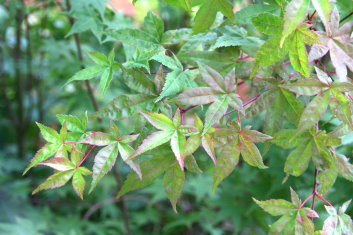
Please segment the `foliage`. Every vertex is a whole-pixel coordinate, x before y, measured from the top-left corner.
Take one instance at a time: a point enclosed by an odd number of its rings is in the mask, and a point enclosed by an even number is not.
[[[142,194],[152,195],[152,201],[161,201],[161,186],[175,213],[180,213],[179,218],[168,211],[161,233],[178,234],[181,226],[214,234],[222,234],[227,228],[222,220],[231,219],[232,232],[282,234],[353,234],[352,219],[346,212],[350,202],[344,203],[337,211],[333,205],[349,200],[349,194],[339,194],[335,187],[345,183],[339,177],[353,182],[353,167],[347,156],[352,150],[346,140],[353,130],[353,85],[351,77],[353,70],[352,21],[346,19],[341,3],[331,3],[327,0],[258,1],[254,4],[246,5],[226,0],[184,0],[159,2],[160,13],[149,11],[139,27],[128,18],[109,9],[105,1],[72,1],[65,14],[54,17],[66,17],[66,26],[58,34],[74,37],[80,61],[72,57],[61,65],[55,65],[47,72],[48,76],[64,78],[54,83],[47,82],[46,87],[54,87],[72,102],[50,112],[71,114],[56,114],[60,128],[44,125],[43,116],[36,121],[44,142],[23,172],[27,177],[35,174],[32,168],[40,165],[52,168],[55,172],[31,193],[62,187],[72,180],[73,191],[83,200],[86,189],[86,180],[92,179],[86,198],[93,197],[104,186],[112,171],[119,186],[116,201],[139,195],[127,193],[140,189]],[[164,210],[151,207],[139,215],[151,217],[149,221],[141,221],[138,213],[132,217],[136,227],[158,222],[153,220],[154,215]],[[186,15],[182,26],[171,27],[162,7],[168,12],[176,10]],[[7,6],[10,12],[25,14],[23,2],[15,1]],[[22,113],[15,124],[19,126],[18,137],[26,125],[19,124],[24,117],[22,97],[16,107]],[[55,41],[54,45],[49,44],[47,49],[49,68],[58,58],[49,53],[60,43]],[[23,218],[16,218],[15,224],[25,224],[37,234],[37,228]],[[270,219],[259,208],[273,216],[282,216],[269,226]],[[327,219],[325,212],[315,202],[315,198],[326,203]],[[21,82],[21,73],[14,72],[14,84]],[[4,224],[0,228],[10,234],[17,232]],[[209,207],[198,212],[191,212],[205,202]],[[67,57],[73,47],[68,46],[60,54]],[[21,46],[18,40],[14,50],[15,58]],[[246,96],[240,92],[245,85],[250,90]],[[284,199],[290,187],[291,202]],[[313,185],[308,186],[307,178],[313,175]],[[50,226],[42,223],[40,230],[49,230]],[[94,231],[94,226],[90,223],[85,232]],[[21,88],[15,88],[16,96],[21,95]],[[309,199],[313,200],[311,207],[305,207]],[[120,186],[121,174],[127,177]],[[240,7],[240,11],[233,12],[234,5]],[[80,41],[79,34],[88,40]],[[111,231],[125,231],[122,227]],[[188,206],[189,200],[194,200],[192,206]],[[241,207],[241,201],[246,203],[247,207]],[[191,228],[196,221],[199,227]],[[35,87],[39,91],[43,92],[42,87]],[[71,60],[76,66],[70,67]]]

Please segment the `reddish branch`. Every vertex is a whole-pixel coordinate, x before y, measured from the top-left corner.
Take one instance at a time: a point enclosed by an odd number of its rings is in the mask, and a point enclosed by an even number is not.
[[[78,165],[78,167],[82,165],[84,161],[85,161],[96,146],[92,146],[91,148],[84,157],[83,159],[82,157],[82,159]]]

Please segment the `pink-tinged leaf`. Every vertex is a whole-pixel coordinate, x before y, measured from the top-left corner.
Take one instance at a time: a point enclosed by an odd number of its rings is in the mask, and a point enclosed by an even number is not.
[[[329,51],[329,47],[320,44],[316,44],[311,47],[308,57],[308,61],[313,61],[318,59],[324,56]]]
[[[228,106],[229,96],[225,95],[221,95],[223,96],[219,96],[216,101],[209,106],[207,111],[206,114],[205,120],[204,129],[202,134],[204,135],[211,127],[214,123],[218,122],[223,115],[227,110]]]
[[[44,182],[35,189],[32,193],[33,194],[34,194],[40,191],[48,189],[52,189],[56,188],[61,187],[67,183],[71,178],[76,170],[72,169],[71,170],[59,172],[54,174],[51,176]]]
[[[297,193],[290,187],[291,197],[292,204],[293,204],[297,207],[299,208],[300,204],[301,206],[301,201]]]
[[[132,135],[124,135],[119,137],[119,141],[117,142],[125,143],[129,143],[134,141],[138,138],[140,134],[134,134],[136,135],[130,134]]]
[[[141,113],[152,125],[158,129],[167,131],[174,130],[175,130],[175,128],[173,122],[166,116],[164,114],[147,112],[145,111],[141,111]]]
[[[298,176],[302,174],[308,167],[311,158],[313,153],[312,150],[312,141],[307,140],[309,141],[301,144],[293,151],[289,154],[285,163],[284,171],[289,174],[293,175],[294,176]]]
[[[181,124],[181,113],[179,108],[178,108],[175,113],[173,117],[173,123],[175,127],[176,128],[180,126]]]
[[[348,92],[353,91],[353,83],[343,82],[336,82],[332,84],[335,89],[340,92]]]
[[[345,214],[340,214],[339,217],[340,225],[341,223],[342,233],[345,235],[349,235],[353,234],[353,223],[352,219],[349,215]]]
[[[353,165],[350,163],[348,158],[343,155],[339,154],[336,153],[335,155],[337,164],[338,166],[338,170],[340,175],[346,179],[352,181],[353,183]]]
[[[297,209],[296,206],[289,202],[285,200],[281,199],[274,199],[263,201],[259,201],[254,198],[252,199],[265,211],[273,216],[277,216],[289,214]]]
[[[219,155],[217,161],[214,168],[213,175],[212,191],[214,192],[219,184],[224,179],[230,174],[231,174],[237,164],[238,164],[239,160],[240,151],[239,150],[234,142],[225,145]]]
[[[91,187],[90,188],[89,193],[91,193],[93,189],[94,189],[101,178],[111,170],[115,163],[116,159],[118,155],[118,144],[114,143],[103,148],[99,151],[95,157],[94,162],[93,168],[92,169],[93,171]]]
[[[214,146],[214,139],[212,135],[206,133],[203,137],[202,135],[202,146],[206,152],[210,157],[212,160],[214,164],[216,164],[216,160]]]
[[[281,85],[279,86],[281,87],[288,90],[293,92],[299,95],[310,96],[316,95],[323,91],[328,89],[328,87],[323,83],[317,80],[303,80],[293,83]]]
[[[176,207],[177,202],[180,197],[185,180],[185,176],[184,172],[180,169],[178,165],[174,165],[174,166],[168,169],[165,174],[164,177],[163,183],[165,192],[171,203],[174,211],[176,213],[178,213]]]
[[[338,232],[342,232],[337,228],[338,222],[338,217],[336,216],[329,216],[324,222],[324,223],[322,231],[322,235],[326,235],[339,234]]]
[[[285,40],[298,26],[305,18],[306,16],[309,3],[309,0],[292,0],[292,1],[288,3],[285,10],[284,21],[282,36],[280,44],[281,48]]]
[[[176,131],[159,131],[153,133],[144,139],[142,143],[137,149],[128,159],[129,160],[130,160],[139,155],[163,144],[169,141],[174,133]]]
[[[315,97],[307,106],[304,110],[300,119],[298,126],[298,130],[297,134],[298,134],[302,133],[315,125],[320,119],[323,116],[327,109],[329,102],[330,93],[331,92],[327,91],[325,92],[320,94]]]
[[[27,171],[41,162],[46,160],[55,154],[60,146],[60,145],[55,144],[47,143],[39,150],[37,152],[33,158],[32,159],[30,163],[25,170],[24,169],[23,175],[27,173]]]
[[[345,213],[349,206],[352,200],[351,198],[350,200],[349,200],[342,204],[342,205],[339,209],[339,214],[341,214]]]
[[[331,110],[336,117],[341,121],[347,125],[352,129],[353,129],[353,117],[349,101],[345,95],[339,92],[335,89],[331,89],[333,95],[331,97],[330,104],[329,102],[330,108]]]
[[[127,160],[129,156],[133,154],[134,150],[132,147],[124,143],[118,143],[119,152],[121,156],[121,157],[124,161],[132,170],[136,172],[140,179],[142,179],[142,175],[138,160],[139,159]]]
[[[66,158],[62,157],[58,157],[51,159],[40,163],[40,165],[45,165],[50,167],[56,170],[61,171],[66,171],[72,169],[76,168],[75,167],[74,163],[73,163]]]
[[[228,90],[227,89],[225,85],[225,81],[223,77],[215,70],[205,65],[199,69],[201,70],[201,75],[204,81],[214,90],[219,92],[224,93]]]
[[[182,171],[184,170],[184,151],[186,140],[185,136],[181,133],[179,131],[175,131],[173,135],[171,137],[171,147],[174,154],[177,160]]]
[[[331,10],[329,22],[327,30],[327,31],[332,34],[328,34],[330,35],[335,35],[337,32],[339,27],[340,19],[339,13],[337,7],[333,7],[332,12]]]
[[[252,142],[263,142],[274,138],[270,136],[262,133],[258,131],[254,130],[244,129],[245,130],[241,130],[239,134],[241,134],[243,137],[244,138]]]
[[[235,69],[232,69],[224,78],[225,87],[226,87],[228,93],[235,92],[236,88],[236,76]]]
[[[207,87],[199,87],[195,88],[192,88],[185,91],[178,96],[178,99],[182,104],[187,105],[199,105],[208,104],[214,102],[217,98],[219,94],[220,93],[216,91],[211,88]]]
[[[92,145],[97,146],[105,146],[110,144],[116,142],[116,140],[111,134],[107,134],[102,132],[96,132],[94,133],[93,133],[89,136],[88,136],[79,142],[79,143]]]
[[[73,188],[77,195],[83,200],[83,196],[86,183],[84,178],[80,172],[79,170],[76,170],[73,176],[72,183]]]
[[[303,210],[299,210],[297,214],[297,216],[295,226],[295,234],[304,234],[309,235],[314,234],[314,225],[311,219],[308,218],[305,214]]]
[[[268,168],[268,167],[264,165],[261,155],[258,149],[254,143],[246,139],[242,136],[240,134],[239,146],[240,144],[240,149],[242,157],[249,165],[257,167],[261,169],[265,169]]]
[[[307,217],[314,218],[319,218],[319,216],[316,211],[313,210],[309,208],[303,208],[301,209]]]
[[[43,137],[47,142],[52,143],[56,143],[60,141],[60,136],[56,131],[51,128],[45,126],[41,124],[36,122],[37,125],[40,129],[40,131]]]
[[[331,11],[330,7],[330,3],[329,0],[312,0],[312,4],[314,5],[315,9],[317,12],[320,18],[326,29],[328,28],[329,21],[330,15],[330,11]]]
[[[326,73],[320,69],[318,67],[314,66],[317,76],[321,83],[323,83],[327,85],[328,85],[332,83],[331,78],[326,74],[328,73]]]
[[[165,77],[166,77],[164,72],[163,71],[163,65],[160,65],[160,66],[154,78],[154,83],[156,87],[157,92],[159,93],[161,92],[163,87],[165,83]]]
[[[229,93],[229,106],[231,106],[233,108],[243,112],[243,104],[242,100],[241,100],[239,95],[235,93],[231,93],[230,95]]]

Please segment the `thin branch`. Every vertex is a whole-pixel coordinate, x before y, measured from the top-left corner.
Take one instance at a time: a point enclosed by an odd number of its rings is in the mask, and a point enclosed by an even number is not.
[[[311,209],[313,210],[314,208],[315,200],[315,196],[317,196],[317,189],[318,183],[317,181],[318,169],[315,168],[314,177],[313,192],[313,197],[311,205]]]
[[[191,67],[189,68],[184,68],[183,71],[190,70],[195,70],[199,68],[197,67]],[[155,72],[143,72],[141,73],[148,74],[157,74],[158,72],[159,71]],[[167,71],[163,71],[163,73],[170,73],[174,71],[171,70],[165,70]]]
[[[353,15],[353,12],[349,13],[348,15],[341,19],[339,23],[341,23],[347,19],[351,16]]]
[[[248,101],[243,104],[242,106],[244,107],[250,104],[258,99],[262,94],[259,94],[257,95]],[[237,109],[233,109],[233,110],[227,112],[222,115],[225,116],[230,114],[236,111],[237,111]]]

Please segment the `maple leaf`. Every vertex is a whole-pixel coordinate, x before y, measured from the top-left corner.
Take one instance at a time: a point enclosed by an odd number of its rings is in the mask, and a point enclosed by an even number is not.
[[[227,141],[219,155],[216,164],[213,175],[213,183],[212,188],[214,192],[219,183],[233,171],[239,160],[239,156],[241,155],[244,161],[248,163],[249,165],[259,167],[257,168],[264,169],[268,167],[263,164],[261,155],[258,149],[254,143],[257,142],[263,142],[267,140],[272,139],[272,137],[254,130],[250,130],[250,126],[246,126],[246,127],[242,129],[237,122],[232,121],[228,121],[227,125],[227,129],[220,129],[216,130],[214,136],[219,138],[223,138],[227,137]]]
[[[353,39],[350,34],[351,34],[353,27],[353,21],[346,22],[342,27],[339,27],[339,12],[335,6],[330,13],[330,17],[328,21],[321,14],[320,16],[324,22],[328,22],[325,24],[326,32],[322,31],[318,31],[316,32],[323,44],[324,45],[314,45],[311,49],[309,56],[310,61],[319,59],[325,55],[329,50],[332,63],[336,71],[337,76],[340,82],[347,82],[347,67],[353,72],[353,44],[352,46]]]
[[[109,134],[101,132],[95,132],[83,139],[79,143],[92,145],[95,146],[104,146],[96,155],[94,159],[93,172],[93,178],[89,192],[93,190],[102,177],[110,171],[114,165],[119,152],[124,162],[134,171],[137,173],[140,178],[142,178],[140,167],[137,159],[129,160],[128,157],[135,151],[128,143],[132,142],[138,138],[139,134],[135,135],[120,135],[119,131],[115,124],[111,121],[111,133]]]
[[[329,216],[324,222],[323,228],[322,230],[322,234],[325,235],[337,234],[348,235],[353,233],[353,223],[351,217],[345,213],[351,201],[352,200],[350,200],[346,202],[339,208],[338,212],[334,207],[330,206],[325,206],[327,212],[328,212]]]
[[[269,234],[314,234],[314,224],[310,218],[314,218],[319,217],[317,213],[313,210],[309,208],[305,207],[300,207],[300,201],[298,195],[291,189],[292,202],[287,201],[282,199],[274,199],[263,201],[259,201],[254,198],[253,199],[263,210],[270,214],[274,216],[281,216],[275,223],[271,225],[270,229]]]
[[[181,123],[180,111],[178,109],[175,114],[173,120],[169,119],[168,117],[163,114],[141,111],[141,114],[155,127],[161,131],[153,133],[143,140],[142,144],[130,155],[129,160],[133,159],[137,156],[145,152],[155,148],[165,143],[170,141],[170,145],[173,152],[178,162],[181,169],[184,170],[184,155],[186,139],[184,129]]]
[[[194,21],[193,30],[194,34],[200,33],[205,31],[212,26],[213,23],[216,17],[217,12],[220,11],[221,13],[232,21],[235,19],[233,11],[232,12],[233,7],[231,3],[227,0],[204,0],[201,5],[197,13],[196,14]]]
[[[203,79],[210,87],[200,87],[189,89],[179,95],[177,99],[183,104],[188,105],[202,105],[212,103],[207,109],[203,133],[204,134],[210,129],[212,125],[220,119],[230,106],[240,111],[243,111],[242,102],[239,96],[235,93],[237,85],[236,84],[236,80],[235,71],[233,70],[227,74],[224,78],[215,70],[207,66],[201,66],[201,75]]]

